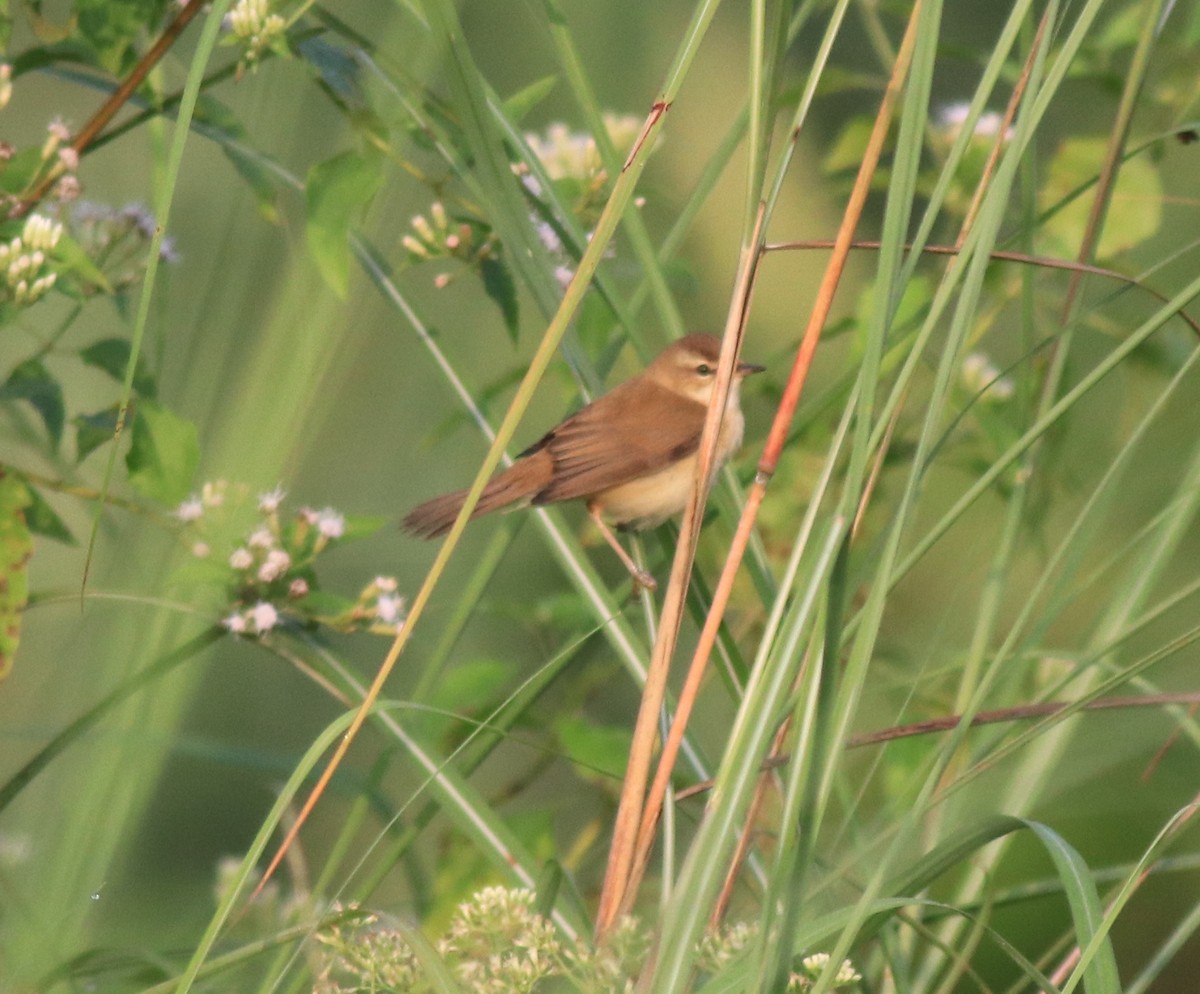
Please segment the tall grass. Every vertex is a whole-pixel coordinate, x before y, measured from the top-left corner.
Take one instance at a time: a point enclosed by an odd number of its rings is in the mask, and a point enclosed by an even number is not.
[[[1196,507],[1194,271],[1188,187],[1194,107],[1186,69],[1198,17],[1167,3],[1014,3],[965,37],[960,12],[938,2],[716,5],[639,14],[654,66],[629,85],[640,122],[623,134],[605,123],[617,72],[586,27],[596,15],[546,2],[511,12],[510,38],[493,37],[495,13],[435,0],[392,8],[294,9],[287,42],[238,85],[258,88],[274,69],[306,68],[335,107],[319,154],[287,157],[208,115],[194,123],[183,165],[202,136],[256,180],[257,206],[306,227],[310,254],[249,336],[199,424],[205,471],[267,488],[291,470],[324,501],[379,515],[473,478],[472,493],[546,423],[632,369],[624,345],[643,360],[726,292],[724,375],[735,353],[771,364],[765,386],[749,385],[750,441],[709,498],[642,545],[663,592],[632,597],[569,509],[542,508],[464,529],[469,510],[430,555],[385,529],[352,560],[323,559],[332,575],[398,573],[410,603],[391,644],[336,632],[330,608],[255,640],[220,637],[215,661],[288,662],[263,679],[276,698],[310,681],[320,702],[289,715],[287,772],[273,799],[229,802],[252,812],[254,831],[219,839],[237,854],[212,911],[197,912],[164,949],[123,959],[138,911],[97,924],[78,903],[80,880],[133,879],[113,861],[155,823],[153,787],[186,792],[188,779],[138,737],[136,712],[170,735],[187,708],[231,706],[197,678],[125,680],[182,643],[177,611],[152,603],[148,567],[128,573],[145,613],[123,645],[138,665],[110,666],[68,716],[43,715],[40,753],[0,794],[10,832],[42,824],[60,768],[76,785],[51,845],[70,854],[30,921],[67,923],[50,943],[5,916],[14,982],[50,989],[87,978],[117,989],[310,989],[752,991],[1150,990],[1188,972],[1196,898],[1172,881],[1195,870],[1180,844],[1195,803],[1188,756],[1197,741],[1185,665],[1194,653],[1192,524]],[[489,882],[527,890],[560,944],[543,955],[563,975],[534,982],[482,978],[455,934]],[[320,429],[391,349],[404,358],[368,418],[323,450]],[[594,136],[584,174],[557,172],[543,142],[556,116]],[[690,713],[661,805],[642,806],[673,716]],[[495,47],[519,48],[529,32],[525,85],[513,86]],[[168,335],[165,350],[200,356],[209,328]],[[50,872],[42,856],[17,879],[26,901]],[[526,956],[493,907],[498,956]],[[781,320],[800,278],[819,287],[803,311]],[[723,270],[701,260],[711,230],[723,232]],[[38,610],[19,667],[38,666]],[[289,844],[268,884],[260,874],[285,832]],[[97,727],[118,745],[83,761]],[[523,897],[505,911],[536,932]],[[635,720],[638,695],[656,684],[661,692]],[[186,193],[187,178],[167,177],[164,195]],[[603,970],[592,948],[618,950]],[[283,96],[312,84],[285,77]]]

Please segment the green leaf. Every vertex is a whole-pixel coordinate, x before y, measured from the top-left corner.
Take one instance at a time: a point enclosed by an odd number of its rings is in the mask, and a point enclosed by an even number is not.
[[[71,545],[77,544],[75,539],[61,518],[36,489],[29,490],[30,502],[25,511],[25,519],[30,532]]]
[[[323,277],[341,299],[347,297],[350,256],[348,238],[353,221],[374,196],[382,181],[382,157],[373,153],[346,152],[313,167],[309,172],[306,185],[307,213],[307,236],[310,251]]]
[[[512,666],[496,659],[477,659],[454,666],[446,671],[435,687],[428,703],[434,708],[441,709],[460,715],[473,715],[495,706],[512,679]],[[456,722],[456,731],[463,731],[461,724]]]
[[[76,0],[75,7],[79,34],[91,44],[101,65],[116,75],[123,75],[137,56],[132,47],[134,43],[147,33],[157,34],[166,0]]]
[[[65,408],[61,386],[38,360],[30,359],[20,364],[13,370],[5,384],[0,387],[0,399],[20,399],[28,401],[40,415],[55,447],[60,443],[65,421]]]
[[[188,494],[199,460],[198,432],[193,424],[154,402],[144,401],[138,404],[131,432],[130,449],[126,456],[130,484],[142,495],[168,506],[179,503]]]
[[[823,161],[822,166],[827,173],[836,173],[856,169],[861,165],[874,124],[870,118],[859,116],[852,119],[845,124]]]
[[[80,357],[85,364],[102,370],[119,383],[123,383],[126,375],[132,352],[131,345],[127,340],[118,338],[101,339],[80,350]],[[133,379],[134,390],[142,397],[152,399],[156,396],[156,382],[146,366],[143,357],[139,355]]]
[[[69,274],[88,287],[106,294],[112,294],[114,290],[108,279],[82,247],[65,231],[60,238],[52,253],[55,263],[55,268],[62,274]]]
[[[624,774],[631,738],[629,728],[613,726],[601,726],[580,718],[571,717],[558,720],[555,729],[564,749],[572,761],[583,766],[589,778],[597,778],[612,785],[618,783]]]
[[[378,515],[348,515],[345,519],[345,528],[341,537],[342,542],[368,537],[374,534],[384,527],[394,519],[390,516]]]
[[[558,81],[557,76],[551,75],[542,78],[523,88],[505,100],[503,104],[506,116],[515,124],[519,123],[530,111],[544,100],[552,92]]]
[[[78,414],[72,419],[76,429],[76,461],[81,462],[96,449],[112,440],[117,425],[118,406],[114,405],[93,414]]]
[[[40,168],[43,160],[40,147],[34,145],[17,152],[0,166],[0,191],[12,194],[20,194],[29,187]]]
[[[1082,195],[1076,196],[1048,219],[1038,236],[1038,253],[1069,257],[1076,256],[1083,237],[1094,194],[1094,183],[1105,157],[1106,141],[1099,139],[1069,139],[1062,143],[1051,160],[1042,194],[1042,209],[1052,209],[1084,188]],[[1095,254],[1098,259],[1110,258],[1152,237],[1161,227],[1164,195],[1159,172],[1145,156],[1122,162],[1109,204],[1102,235]]]
[[[23,512],[30,502],[30,493],[21,481],[0,471],[0,681],[11,671],[19,642],[22,617],[28,598],[28,582],[27,565],[32,553],[32,540]]]
[[[500,309],[507,329],[511,338],[516,342],[519,332],[519,318],[516,285],[509,270],[500,260],[493,257],[486,257],[481,262],[481,271],[485,292]]]

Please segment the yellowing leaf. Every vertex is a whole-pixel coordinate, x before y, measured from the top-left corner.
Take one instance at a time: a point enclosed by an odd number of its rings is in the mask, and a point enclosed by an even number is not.
[[[1038,235],[1040,253],[1073,259],[1078,253],[1095,195],[1094,182],[1103,163],[1106,144],[1102,139],[1070,139],[1062,143],[1050,163],[1041,201],[1042,211],[1054,208],[1082,186],[1090,184],[1084,191],[1050,218]],[[1096,257],[1100,259],[1110,258],[1152,237],[1159,229],[1162,217],[1163,191],[1158,171],[1144,155],[1121,164],[1108,209]]]
[[[0,469],[0,679],[4,679],[11,670],[19,641],[21,621],[28,595],[27,563],[32,553],[32,542],[23,511],[30,504],[30,495],[21,481],[5,474]]]

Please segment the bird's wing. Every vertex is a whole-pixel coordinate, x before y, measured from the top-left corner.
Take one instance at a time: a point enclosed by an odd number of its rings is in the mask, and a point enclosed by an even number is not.
[[[617,387],[560,424],[528,451],[549,451],[554,467],[551,482],[532,499],[537,504],[587,497],[654,472],[696,451],[705,415],[705,406],[680,396],[659,385],[642,381],[634,391],[624,389],[632,383]]]

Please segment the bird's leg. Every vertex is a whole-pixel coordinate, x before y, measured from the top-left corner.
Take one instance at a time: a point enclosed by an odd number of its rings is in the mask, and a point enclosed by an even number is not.
[[[588,513],[607,542],[628,570],[636,585],[640,585],[653,593],[657,588],[657,583],[654,577],[647,571],[636,564],[632,558],[621,545],[617,538],[601,517],[600,508],[595,502],[589,502],[587,506]]]

